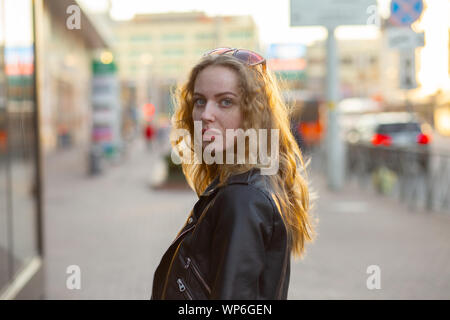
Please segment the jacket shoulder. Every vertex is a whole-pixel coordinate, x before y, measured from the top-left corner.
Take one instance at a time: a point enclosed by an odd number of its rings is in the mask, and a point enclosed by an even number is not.
[[[274,202],[265,191],[252,184],[242,183],[233,183],[225,186],[218,192],[214,205],[221,215],[225,213],[226,217],[221,218],[231,222],[234,221],[252,221],[272,225],[275,213],[276,213]]]

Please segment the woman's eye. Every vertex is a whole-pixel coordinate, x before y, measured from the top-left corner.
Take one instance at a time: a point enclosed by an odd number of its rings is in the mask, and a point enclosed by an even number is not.
[[[199,106],[203,106],[205,104],[205,100],[203,98],[199,98],[194,100],[194,105]]]
[[[228,107],[226,106],[231,106],[232,104],[232,100],[230,99],[223,99],[221,103],[222,105]]]

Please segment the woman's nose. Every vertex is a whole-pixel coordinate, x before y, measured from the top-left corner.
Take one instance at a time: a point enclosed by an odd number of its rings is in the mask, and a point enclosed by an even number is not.
[[[201,120],[206,121],[214,121],[215,117],[214,115],[215,109],[215,103],[212,101],[208,101],[201,115]]]

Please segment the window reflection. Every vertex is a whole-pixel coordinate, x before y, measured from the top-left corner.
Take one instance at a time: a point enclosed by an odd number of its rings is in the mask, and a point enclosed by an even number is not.
[[[0,289],[3,288],[8,281],[10,272],[8,267],[10,267],[8,253],[9,252],[7,227],[8,225],[8,221],[7,180],[7,157],[6,142],[7,138],[6,127],[6,79],[4,69],[4,1],[0,1]]]
[[[36,129],[34,125],[35,108],[34,77],[34,58],[32,16],[32,0],[0,0],[0,152],[0,290],[4,288],[27,263],[30,259],[37,255],[36,180],[35,139]]]

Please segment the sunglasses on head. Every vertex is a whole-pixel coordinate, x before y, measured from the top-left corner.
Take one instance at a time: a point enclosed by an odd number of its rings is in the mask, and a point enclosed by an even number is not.
[[[252,51],[244,49],[240,49],[224,47],[220,47],[222,48],[217,48],[207,52],[202,56],[229,54],[241,61],[249,66],[253,66],[257,65],[262,64],[263,70],[266,71],[266,60],[260,55]]]

